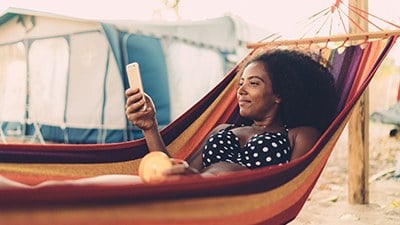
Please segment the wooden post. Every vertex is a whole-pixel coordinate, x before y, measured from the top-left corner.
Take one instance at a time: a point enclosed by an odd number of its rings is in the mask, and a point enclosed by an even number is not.
[[[368,87],[359,101],[356,105],[348,124],[349,134],[348,171],[348,201],[352,204],[369,204],[369,186],[368,182],[369,172],[369,91]],[[368,0],[349,0],[349,4],[363,10],[368,11]],[[349,16],[363,28],[365,29],[364,32],[368,30],[368,25],[367,21],[363,20],[352,12],[350,10]],[[349,29],[349,33],[356,33],[361,32],[355,25],[350,24]]]

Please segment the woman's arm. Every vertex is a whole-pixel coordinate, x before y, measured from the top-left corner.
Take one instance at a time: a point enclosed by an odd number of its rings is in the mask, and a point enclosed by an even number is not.
[[[289,138],[291,139],[290,141],[292,144],[292,153],[291,160],[295,159],[300,157],[309,151],[315,144],[318,140],[320,138],[321,134],[316,128],[310,127],[297,127],[299,128],[294,128],[290,130],[291,134]]]
[[[149,96],[145,94],[145,98],[146,104],[143,99],[143,96],[137,88],[135,89],[129,88],[125,93],[127,98],[126,105],[126,115],[129,121],[136,126],[141,129],[147,144],[149,151],[160,151],[164,152],[169,156],[170,156],[166,149],[165,145],[162,139],[158,129],[158,123],[156,117],[156,113],[154,104],[152,100]],[[143,109],[144,105],[146,106],[144,111]]]
[[[223,162],[219,162],[213,164],[208,167],[204,168],[201,172],[202,175],[204,176],[213,175],[217,175],[229,173],[237,171],[248,170],[250,170],[248,168],[235,163]]]
[[[240,170],[247,169],[239,165],[231,163],[223,162],[213,164],[206,168],[203,168],[202,157],[203,150],[206,143],[209,137],[213,134],[220,130],[230,126],[230,124],[221,124],[216,127],[208,134],[206,139],[202,143],[198,149],[191,155],[187,161],[189,165],[181,164],[183,163],[178,163],[165,173],[168,176],[172,177],[184,175],[195,174],[200,174],[205,176],[210,175],[216,175],[222,173],[230,172]]]
[[[143,96],[139,91],[139,89],[128,89],[125,93],[127,98],[126,107],[126,114],[129,121],[142,130],[149,151],[161,151],[166,153],[170,158],[171,156],[167,151],[165,144],[158,129],[158,123],[155,114],[155,108],[154,104],[149,96],[145,95],[146,106],[145,110],[141,110],[145,104]],[[201,173],[208,174],[213,174],[224,173],[241,169],[246,169],[242,166],[230,163],[218,163],[203,170],[202,157],[203,149],[207,139],[205,139],[200,146],[188,160],[189,166],[184,163],[178,163],[169,170],[165,172],[166,175],[171,177],[176,176]],[[219,130],[229,126],[229,124],[223,124],[216,127],[210,132],[208,136],[212,135]]]

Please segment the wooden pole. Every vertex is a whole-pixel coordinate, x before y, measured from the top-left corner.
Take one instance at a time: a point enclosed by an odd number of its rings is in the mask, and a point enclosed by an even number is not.
[[[349,141],[348,148],[349,146],[348,159],[348,201],[352,204],[369,204],[369,186],[368,182],[369,170],[369,91],[367,87],[365,92],[355,107],[348,124],[349,134]],[[349,4],[368,12],[368,0],[349,0]],[[355,21],[364,29],[368,31],[368,23],[349,10],[349,16]],[[353,34],[360,32],[359,28],[351,24],[349,26],[349,33]]]
[[[354,42],[361,41],[377,39],[382,39],[387,38],[394,35],[400,35],[400,29],[396,30],[391,30],[372,32],[366,32],[343,35],[334,35],[322,37],[317,37],[297,39],[287,40],[279,40],[264,42],[248,43],[246,48],[254,49],[252,48],[267,47],[287,46],[294,45],[307,45],[318,44],[330,42],[338,42],[344,44],[344,42],[348,43],[349,42],[356,41]]]

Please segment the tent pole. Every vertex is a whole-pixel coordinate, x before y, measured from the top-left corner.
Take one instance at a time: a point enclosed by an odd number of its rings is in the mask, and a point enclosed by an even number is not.
[[[369,88],[367,88],[357,104],[355,106],[349,121],[348,126],[349,131],[348,147],[348,201],[352,204],[369,204],[369,186],[368,182],[369,172]],[[368,23],[353,12],[349,10],[349,17],[358,23],[361,28],[368,31]],[[368,0],[349,0],[349,4],[368,12]],[[352,24],[349,24],[349,33],[352,34],[360,32],[360,29]]]

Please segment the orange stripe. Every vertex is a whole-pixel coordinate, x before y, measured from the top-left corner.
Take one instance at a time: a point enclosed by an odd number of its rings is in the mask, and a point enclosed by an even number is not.
[[[187,199],[175,200],[161,200],[154,202],[137,202],[132,205],[128,204],[112,204],[93,206],[77,206],[72,208],[63,206],[54,208],[57,213],[49,208],[41,208],[29,210],[19,209],[15,211],[5,213],[3,220],[9,224],[13,224],[21,218],[29,217],[34,225],[36,220],[41,224],[60,222],[79,224],[89,224],[93,222],[93,218],[96,218],[96,224],[105,224],[115,221],[126,223],[136,222],[142,224],[197,224],[201,222],[203,224],[238,224],[259,223],[266,220],[270,221],[282,216],[280,211],[290,208],[292,203],[298,202],[298,210],[303,203],[304,195],[304,191],[309,191],[319,174],[328,158],[328,154],[333,146],[335,140],[331,140],[330,142],[316,159],[301,173],[289,182],[275,189],[258,194],[231,196]],[[283,217],[284,220],[293,218],[297,214],[297,210],[295,210]]]
[[[380,55],[382,51],[382,50],[385,46],[387,40],[379,40],[381,41],[377,41],[369,42],[367,46],[364,50],[356,75],[353,86],[352,87],[349,94],[348,100],[351,99],[351,96],[354,96],[361,86],[363,82],[366,78],[370,72],[376,61]]]
[[[121,162],[105,163],[75,164],[56,164],[34,163],[0,163],[0,174],[7,173],[5,174],[17,173],[29,175],[42,176],[57,176],[80,177],[85,177],[102,175],[109,174],[138,174],[138,170],[140,159],[136,160]]]
[[[235,85],[235,79],[233,79],[224,91],[207,109],[182,135],[182,136],[186,137],[183,144],[180,136],[177,142],[179,143],[172,142],[173,145],[180,143],[181,147],[178,148],[178,151],[175,151],[174,157],[184,159],[182,158],[186,158],[194,152],[206,137],[209,133],[216,125],[220,117],[224,115],[226,108],[231,104],[232,100],[236,98]],[[168,150],[170,151],[170,146],[168,146]],[[174,149],[177,147],[174,145]]]
[[[321,173],[345,124],[350,113],[343,121],[337,121],[341,126],[334,132],[315,159],[295,178],[277,188],[260,193],[244,195],[206,197],[138,202],[124,204],[110,203],[103,205],[92,206],[86,205],[70,207],[66,206],[56,206],[27,209],[21,208],[13,210],[2,210],[2,221],[11,224],[24,223],[29,220],[31,224],[63,223],[86,224],[92,224],[94,217],[97,224],[126,223],[137,222],[143,224],[199,224],[240,224],[249,223],[286,222],[296,216]],[[58,164],[21,164],[0,164],[0,171],[14,171],[29,174],[43,174],[56,176],[62,174],[74,176],[80,174],[80,169],[90,173],[90,169],[96,169],[90,174],[114,173],[127,172],[131,173],[137,165],[137,160],[136,163],[129,162],[85,165],[79,164],[68,165]],[[366,68],[371,66],[371,62],[363,58],[364,71],[360,70],[360,74],[366,73]],[[204,118],[197,129],[209,129],[214,126],[203,125]],[[199,142],[192,142],[189,136],[189,141],[183,145],[189,148]],[[312,155],[308,154],[306,156],[291,163],[299,163]],[[214,111],[210,110],[205,118],[213,116]],[[362,76],[356,79],[361,79],[358,83],[366,77]],[[218,115],[223,116],[219,110]],[[226,102],[226,107],[231,106]],[[356,88],[354,93],[360,90]]]

